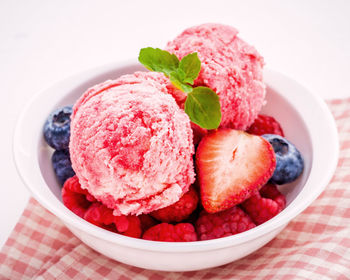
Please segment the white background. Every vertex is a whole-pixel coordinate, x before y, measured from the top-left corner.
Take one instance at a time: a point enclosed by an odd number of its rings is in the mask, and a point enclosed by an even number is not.
[[[0,89],[1,101],[0,174],[0,247],[3,245],[21,214],[29,197],[28,193],[16,172],[12,157],[12,134],[17,116],[24,105],[32,95],[56,81],[83,70],[107,63],[137,56],[140,48],[148,46],[162,47],[186,27],[207,22],[225,23],[237,27],[243,39],[254,45],[265,58],[266,66],[285,73],[326,99],[345,97],[350,97],[350,1],[323,1],[319,0],[277,1],[189,1],[166,1],[110,1],[62,0],[58,1],[40,0],[0,0]]]

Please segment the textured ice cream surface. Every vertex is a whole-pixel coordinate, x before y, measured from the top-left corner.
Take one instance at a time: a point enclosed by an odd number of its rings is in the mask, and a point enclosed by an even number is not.
[[[88,190],[95,198],[114,210],[114,215],[122,215],[147,213],[174,203],[185,193],[193,182],[195,177],[192,157],[194,153],[191,127],[189,118],[179,107],[172,96],[168,94],[167,81],[163,74],[151,72],[136,72],[135,74],[122,76],[116,80],[111,80],[95,86],[86,91],[76,103],[73,109],[71,126],[70,153],[73,167],[83,188]]]
[[[166,49],[170,52],[175,54],[180,59],[190,53],[197,52],[198,56],[201,61],[201,70],[199,75],[195,82],[195,86],[206,86],[212,89],[219,95],[222,114],[222,119],[220,127],[225,127],[244,130],[252,124],[264,104],[265,96],[265,86],[263,82],[263,76],[262,69],[264,64],[263,59],[258,53],[255,48],[245,42],[237,36],[238,31],[234,28],[229,26],[218,24],[205,24],[189,28],[184,31],[172,41],[168,43]],[[180,105],[185,100],[186,96],[174,96]]]

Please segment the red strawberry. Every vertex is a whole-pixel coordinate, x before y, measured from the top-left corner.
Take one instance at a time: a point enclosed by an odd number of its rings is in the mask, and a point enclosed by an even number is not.
[[[284,135],[283,130],[281,126],[276,120],[276,119],[270,116],[264,115],[258,115],[253,124],[248,128],[247,132],[251,134],[257,135],[270,134],[276,134],[284,137]]]
[[[265,184],[273,174],[276,164],[275,154],[271,145],[266,140],[259,136],[251,135],[242,131],[227,129],[221,129],[209,134],[203,138],[198,147],[196,155],[196,163],[201,195],[201,200],[204,208],[208,213],[213,213],[225,210],[238,204],[248,198]]]

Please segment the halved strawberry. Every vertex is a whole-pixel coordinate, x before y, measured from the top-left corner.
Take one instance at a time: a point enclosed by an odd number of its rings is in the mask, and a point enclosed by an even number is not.
[[[249,134],[242,131],[229,129],[221,129],[205,136],[200,143],[197,149],[196,158],[196,163],[201,195],[201,199],[203,206],[207,212],[212,213],[222,211],[240,203],[251,196],[254,192],[262,187],[269,179],[273,174],[276,164],[275,154],[272,147],[269,142],[259,136]]]

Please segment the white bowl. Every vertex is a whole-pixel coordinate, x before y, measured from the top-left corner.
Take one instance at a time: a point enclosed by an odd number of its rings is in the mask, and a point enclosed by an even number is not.
[[[197,270],[222,265],[243,257],[258,249],[275,237],[290,221],[311,204],[324,189],[330,180],[336,166],[338,157],[338,142],[336,126],[328,107],[317,95],[313,94],[294,81],[274,71],[265,70],[265,79],[267,86],[267,103],[262,112],[276,117],[283,127],[287,138],[297,146],[304,156],[305,168],[301,177],[295,182],[280,188],[287,198],[287,206],[280,214],[263,224],[243,233],[223,238],[206,241],[173,243],[148,241],[119,235],[97,227],[80,218],[64,206],[61,201],[60,189],[53,172],[50,158],[52,151],[43,140],[42,129],[45,120],[51,111],[61,106],[71,104],[89,87],[108,79],[114,79],[123,74],[132,73],[137,70],[143,70],[142,66],[133,62],[112,64],[87,71],[59,82],[35,96],[22,112],[17,123],[14,136],[14,156],[18,171],[24,182],[35,198],[46,208],[60,219],[82,241],[97,251],[115,260],[135,266],[154,270],[181,271]]]

